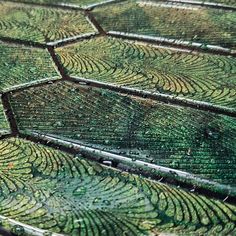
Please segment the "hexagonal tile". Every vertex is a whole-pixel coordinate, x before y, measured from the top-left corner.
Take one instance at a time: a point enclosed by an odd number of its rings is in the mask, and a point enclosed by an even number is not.
[[[222,183],[235,185],[236,175],[236,123],[234,118],[189,108],[177,107],[146,99],[124,95],[104,89],[92,88],[73,83],[60,82],[42,87],[32,88],[19,92],[14,93],[10,99],[19,128],[21,132],[34,131],[47,134],[60,136],[66,139],[71,139],[85,145],[139,160],[188,172]]]
[[[168,39],[172,39],[171,42],[189,44],[196,43],[205,48],[207,44],[221,47],[235,49],[236,41],[236,11],[225,11],[218,9],[180,4],[156,2],[158,3],[141,1],[135,2],[132,1],[125,4],[124,3],[112,4],[94,9],[94,15],[103,28],[107,31],[111,31],[129,33],[133,34],[158,37],[161,40]]]
[[[0,214],[12,219],[51,231],[68,235],[102,235],[107,236],[134,235],[156,235],[160,233],[189,234],[206,234],[213,235],[217,232],[226,234],[235,232],[234,220],[236,216],[236,207],[219,201],[172,187],[168,185],[148,180],[138,176],[117,171],[85,160],[82,155],[73,156],[57,150],[17,138],[0,140],[0,184]],[[18,226],[11,231],[27,235],[23,228]],[[8,221],[1,222],[4,227],[9,227]]]
[[[43,81],[47,81],[54,80],[60,77],[52,60],[49,54],[46,49],[42,49],[27,47],[11,44],[0,43],[0,91],[6,91],[10,90],[24,86],[38,83]]]
[[[35,7],[29,5],[24,5],[13,3],[0,3],[0,37],[4,37],[17,39],[35,42],[40,43],[48,43],[65,39],[83,36],[83,35],[94,34],[96,31],[83,14],[82,12],[78,11],[73,11],[57,9],[53,8]]]
[[[98,38],[87,40],[66,47],[55,49],[61,62],[69,75],[116,85],[142,90],[172,95],[199,101],[202,101],[236,110],[236,61],[234,57],[193,52],[186,50],[179,50],[172,48],[166,48],[130,41],[105,37],[98,37]]]

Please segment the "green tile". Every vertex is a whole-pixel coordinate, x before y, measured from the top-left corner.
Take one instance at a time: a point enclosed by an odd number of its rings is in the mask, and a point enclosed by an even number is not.
[[[189,42],[189,46],[193,42],[202,44],[202,48],[209,44],[226,48],[236,49],[236,11],[226,11],[219,9],[208,8],[196,6],[175,4],[161,4],[156,3],[149,5],[151,3],[139,2],[129,2],[125,4],[124,2],[116,4],[112,4],[102,7],[97,8],[93,11],[95,16],[98,21],[106,31],[113,31],[137,34],[142,35],[166,38]]]
[[[0,103],[0,135],[8,133],[10,133],[10,129],[9,124],[4,113],[4,109],[2,103]]]
[[[14,3],[0,3],[0,37],[7,37],[35,42],[40,43],[46,43],[65,39],[86,34],[94,33],[94,29],[83,14],[82,12],[76,11],[61,10],[59,9],[28,6]]]
[[[69,75],[121,86],[142,90],[167,94],[210,103],[214,105],[218,105],[236,110],[236,61],[235,57],[217,55],[179,50],[147,45],[147,44],[106,37],[101,37],[87,40],[65,47],[56,49],[59,58]]]
[[[56,67],[53,62],[49,54],[46,49],[40,49],[29,47],[21,46],[17,45],[0,43],[0,91],[4,91],[13,89],[22,86],[29,84],[36,83],[41,81],[59,78],[59,74],[57,72]]]
[[[120,94],[106,90],[92,88],[69,82],[59,82],[49,86],[33,88],[13,94],[10,99],[20,131],[24,133],[29,130],[47,134],[58,135],[65,139],[71,139],[85,145],[132,158],[134,160],[139,160],[188,172],[223,184],[236,185],[236,119],[226,116],[189,108],[177,107],[145,99]]]
[[[172,233],[180,235],[213,235],[217,234],[224,235],[235,234],[236,230],[235,222],[236,216],[236,207],[232,205],[160,183],[148,180],[138,176],[117,171],[85,160],[81,155],[73,156],[51,148],[20,139],[10,139],[0,140],[0,164],[0,191],[0,214],[15,220],[54,232],[63,233],[67,235],[101,235],[105,236],[136,235],[157,235],[161,233],[167,234]],[[26,235],[22,229],[18,235]],[[3,226],[8,223],[2,222]]]

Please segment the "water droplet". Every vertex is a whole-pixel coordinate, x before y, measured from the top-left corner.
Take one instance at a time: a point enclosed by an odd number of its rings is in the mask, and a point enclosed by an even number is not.
[[[53,234],[49,231],[45,231],[43,234],[43,236],[51,236]]]
[[[84,195],[85,194],[87,190],[86,187],[82,187],[84,186],[77,188],[73,193],[73,195],[78,196]]]
[[[17,235],[20,235],[18,236],[24,235],[25,231],[23,226],[19,225],[14,225],[12,228],[12,232]]]
[[[103,203],[108,206],[112,204],[111,203],[109,200],[104,200]]]

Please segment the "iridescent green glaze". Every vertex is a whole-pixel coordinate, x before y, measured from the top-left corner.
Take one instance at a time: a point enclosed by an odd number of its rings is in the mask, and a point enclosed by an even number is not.
[[[213,235],[217,234],[224,235],[235,234],[236,207],[232,205],[183,190],[149,180],[130,174],[119,172],[85,160],[82,156],[73,156],[51,148],[19,139],[10,139],[0,140],[0,184],[0,214],[24,223],[54,232],[63,233],[67,235],[90,235],[116,236],[125,235],[156,235],[160,233],[186,235]],[[2,222],[4,226],[8,222]]]
[[[215,45],[227,48],[236,49],[236,11],[224,11],[220,9],[208,8],[188,5],[166,4],[160,2],[160,4],[156,3],[151,4],[143,2],[131,2],[129,3],[120,3],[113,5],[111,4],[103,7],[95,8],[94,13],[95,16],[98,21],[106,31],[114,31],[144,35],[149,36],[162,37],[170,39],[174,39],[184,41],[189,41],[189,46],[192,42],[201,43],[203,48],[207,45]]]
[[[0,43],[0,91],[4,91],[27,84],[33,83],[47,79],[49,80],[53,78],[60,77],[56,70],[54,63],[46,49],[41,49],[7,44]]]
[[[234,57],[199,53],[166,48],[112,38],[103,37],[84,41],[65,47],[56,49],[59,59],[70,76],[76,76],[84,78],[136,89],[173,95],[195,100],[207,102],[218,105],[236,109],[236,61]]]
[[[52,8],[48,8],[28,6],[19,4],[7,3],[0,3],[0,37],[11,37],[11,38],[24,40],[42,43],[60,40],[76,36],[94,32],[94,28],[90,24],[85,17],[82,12],[71,11]]]
[[[186,171],[220,183],[236,185],[236,123],[234,118],[189,108],[177,107],[145,99],[123,95],[103,89],[90,88],[67,82],[59,82],[49,86],[33,88],[21,92],[17,92],[10,98],[12,107],[14,111],[19,129],[23,132],[28,130],[57,135],[75,140],[83,144],[136,159],[163,166]]]
[[[236,11],[232,9],[236,4],[234,0],[206,0],[205,4],[177,3],[172,1],[96,0],[14,0],[0,2],[0,224],[0,234],[3,227],[18,236],[50,236],[54,233],[70,236],[130,236],[199,235],[220,236],[236,235],[236,205],[233,201],[236,197],[236,59],[234,54],[236,50]],[[209,6],[219,3],[232,7]]]

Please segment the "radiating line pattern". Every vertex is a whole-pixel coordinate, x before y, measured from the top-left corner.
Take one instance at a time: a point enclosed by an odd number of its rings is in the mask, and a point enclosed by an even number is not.
[[[77,76],[88,79],[96,80],[107,83],[124,86],[137,89],[173,95],[211,103],[215,105],[225,106],[231,108],[236,108],[236,60],[232,57],[199,53],[192,53],[188,51],[179,51],[146,45],[118,39],[103,37],[83,41],[76,44],[61,48],[56,49],[59,59],[70,76]]]
[[[94,11],[94,15],[98,21],[106,31],[115,31],[128,33],[132,33],[149,36],[162,37],[183,41],[189,41],[190,47],[192,42],[197,43],[201,43],[203,48],[206,48],[206,45],[214,45],[226,48],[236,49],[236,11],[223,11],[220,9],[213,9],[202,7],[196,7],[185,5],[171,3],[158,5],[158,4],[151,5],[144,2],[142,3],[136,3],[132,1],[126,4],[120,3],[97,8]]]
[[[10,133],[10,129],[9,124],[4,113],[4,108],[1,102],[0,105],[0,136],[1,134]]]
[[[41,80],[59,77],[53,62],[48,52],[44,49],[40,49],[21,46],[5,44],[0,42],[0,91],[8,90],[16,87],[27,84],[34,83]]]
[[[87,161],[80,155],[74,157],[63,152],[24,140],[11,138],[0,141],[0,180],[1,184],[0,205],[0,214],[13,219],[41,228],[70,235],[86,235],[90,236],[97,235],[111,236],[129,235],[133,236],[140,235],[156,235],[162,232],[167,233],[177,233],[181,235],[213,235],[217,234],[224,235],[233,235],[236,231],[236,207],[232,205],[166,185],[148,180],[131,174],[123,173]]]
[[[58,135],[75,140],[83,144],[136,159],[193,173],[209,179],[234,186],[236,185],[236,123],[234,118],[188,108],[175,107],[170,105],[165,105],[154,101],[123,95],[103,89],[94,89],[67,82],[59,82],[49,86],[33,88],[13,94],[10,99],[19,129],[23,132],[27,130],[37,131],[43,133]]]
[[[60,9],[51,8],[35,7],[17,4],[7,3],[0,3],[0,37],[10,37],[12,38],[42,43],[60,40],[84,34],[90,33],[94,33],[94,28],[90,24],[82,13],[78,11],[58,10]]]

